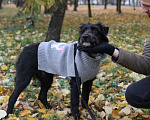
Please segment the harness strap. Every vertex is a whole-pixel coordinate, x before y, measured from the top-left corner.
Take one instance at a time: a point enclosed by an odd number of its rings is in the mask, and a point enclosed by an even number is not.
[[[81,93],[80,86],[79,76],[77,68],[75,61],[75,57],[77,49],[77,44],[75,44],[74,47],[74,63],[75,73],[77,86],[79,94],[80,96],[81,94],[81,99],[83,103],[90,115],[93,120],[97,120],[96,119],[93,113],[84,100]]]

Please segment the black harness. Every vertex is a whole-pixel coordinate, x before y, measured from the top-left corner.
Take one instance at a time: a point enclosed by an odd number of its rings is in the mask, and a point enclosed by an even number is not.
[[[75,44],[74,47],[74,66],[75,70],[76,82],[79,94],[80,96],[81,94],[81,99],[83,103],[90,115],[93,120],[97,120],[96,119],[90,108],[88,106],[84,100],[81,93],[80,87],[80,83],[79,76],[77,68],[75,61],[75,59],[77,48],[77,44]]]

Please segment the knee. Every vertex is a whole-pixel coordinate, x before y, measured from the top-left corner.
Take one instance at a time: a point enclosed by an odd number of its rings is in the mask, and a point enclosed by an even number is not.
[[[127,89],[125,94],[126,100],[131,106],[135,106],[134,103],[135,96],[135,92],[134,85],[130,84],[132,85],[129,85]]]

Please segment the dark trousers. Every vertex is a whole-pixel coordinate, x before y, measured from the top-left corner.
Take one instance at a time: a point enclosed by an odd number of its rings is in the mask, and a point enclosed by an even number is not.
[[[126,94],[125,94],[127,102],[132,106],[138,108],[143,108],[150,109],[150,76],[148,77],[147,77],[143,79],[128,86],[127,91],[126,89]]]

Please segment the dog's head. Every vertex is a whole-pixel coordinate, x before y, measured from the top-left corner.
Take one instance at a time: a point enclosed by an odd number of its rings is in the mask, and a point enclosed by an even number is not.
[[[80,46],[87,47],[92,47],[96,46],[101,43],[104,42],[108,42],[107,34],[108,34],[109,27],[106,27],[104,26],[99,22],[95,24],[92,24],[88,22],[89,23],[82,23],[80,27],[80,31],[79,32],[80,36],[78,41]]]

